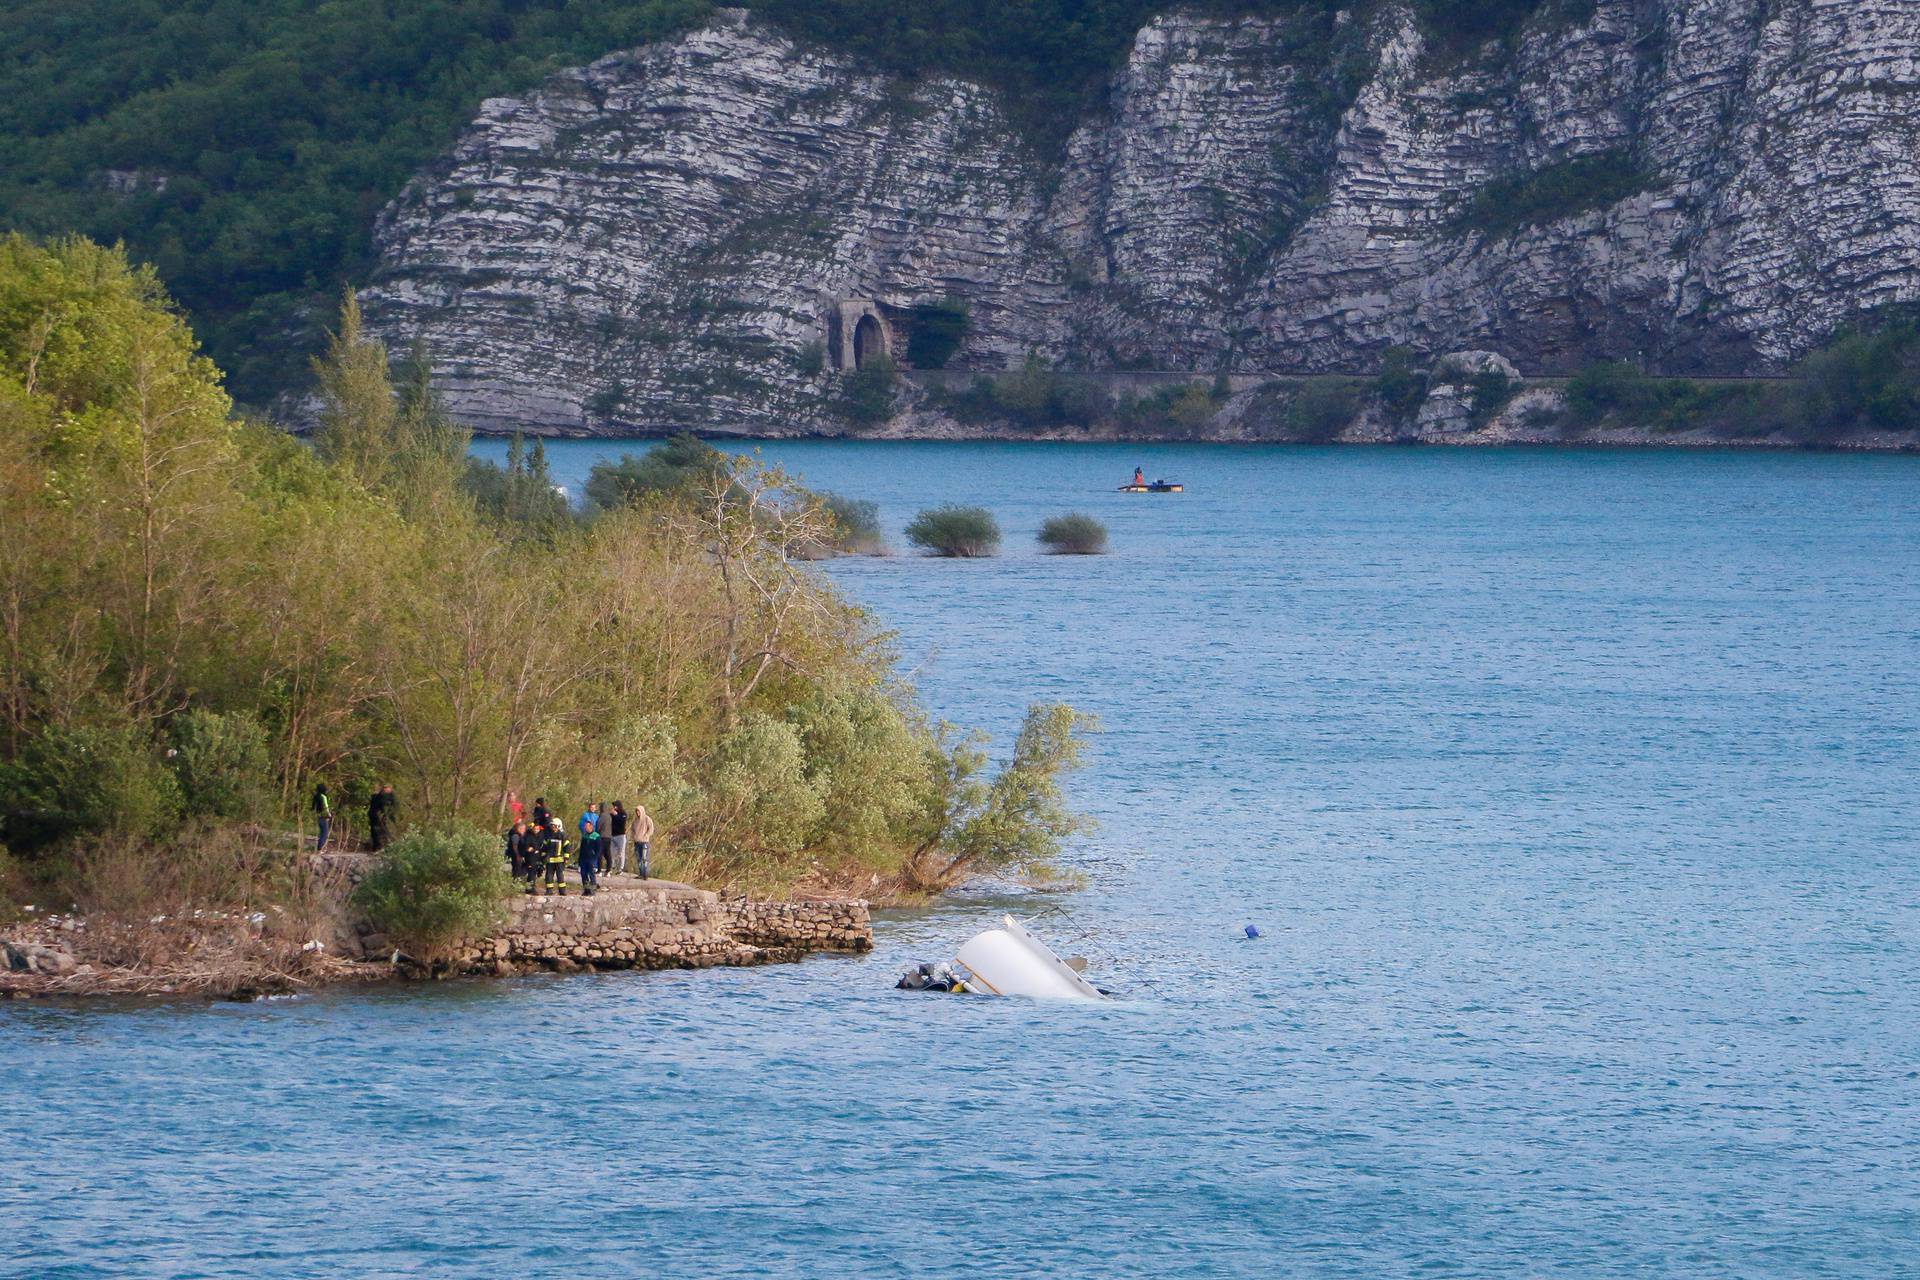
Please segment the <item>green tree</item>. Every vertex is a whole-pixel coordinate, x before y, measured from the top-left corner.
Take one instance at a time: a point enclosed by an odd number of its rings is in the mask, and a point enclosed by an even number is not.
[[[585,498],[591,509],[606,510],[636,503],[649,497],[695,488],[726,469],[726,457],[720,451],[689,433],[680,433],[649,449],[642,457],[624,453],[616,462],[601,460],[594,463],[585,487]]]
[[[330,335],[325,357],[313,363],[321,401],[315,442],[322,456],[355,480],[370,488],[380,487],[399,468],[400,420],[385,347],[365,336],[357,300],[350,289],[343,295],[337,329]]]
[[[465,946],[481,938],[505,916],[505,900],[513,888],[496,836],[481,830],[463,829],[445,833],[411,832],[400,837],[384,852],[380,864],[357,886],[352,899],[380,932],[388,936],[419,968],[430,969],[451,962]]]
[[[1063,704],[1037,704],[1029,708],[1009,762],[989,784],[979,777],[985,759],[977,740],[966,739],[940,752],[941,793],[927,813],[931,828],[908,868],[913,881],[925,888],[945,887],[969,876],[993,872],[1042,877],[1058,873],[1057,858],[1066,839],[1090,828],[1089,821],[1066,806],[1060,778],[1082,765],[1086,735],[1098,728],[1096,720]]]

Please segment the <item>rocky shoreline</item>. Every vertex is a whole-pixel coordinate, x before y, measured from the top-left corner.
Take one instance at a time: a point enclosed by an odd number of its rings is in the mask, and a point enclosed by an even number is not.
[[[355,867],[316,865],[321,889],[299,910],[278,906],[252,913],[201,911],[128,920],[49,915],[0,929],[0,999],[113,996],[193,996],[244,999],[344,984],[405,980],[426,973],[348,907],[344,891]],[[869,904],[859,897],[775,902],[733,898],[684,884],[618,875],[591,899],[571,885],[567,896],[513,897],[500,924],[432,976],[509,976],[517,973],[628,969],[693,969],[793,962],[818,952],[859,954],[873,948]]]

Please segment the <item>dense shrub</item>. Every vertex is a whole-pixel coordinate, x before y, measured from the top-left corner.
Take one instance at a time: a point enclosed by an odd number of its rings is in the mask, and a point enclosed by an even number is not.
[[[507,464],[503,467],[488,460],[468,457],[459,485],[481,513],[504,528],[547,537],[572,524],[576,516],[566,496],[553,483],[545,453],[544,442],[536,437],[529,447],[522,434],[516,431],[510,441]]]
[[[1550,222],[1594,209],[1603,208],[1647,189],[1652,176],[1623,149],[1572,158],[1528,172],[1499,176],[1476,191],[1461,218],[1463,224],[1498,238],[1525,227]]]
[[[839,401],[839,414],[857,426],[870,427],[882,424],[892,416],[897,374],[893,361],[884,354],[869,360],[858,369],[842,375],[842,386]]]
[[[1052,554],[1076,554],[1080,555],[1103,554],[1107,549],[1108,537],[1106,528],[1097,519],[1082,513],[1071,513],[1046,519],[1037,536],[1037,541]]]
[[[1861,429],[1911,429],[1920,424],[1920,317],[1912,307],[1891,307],[1865,317],[1835,337],[1828,345],[1805,358],[1795,371],[1802,378],[1800,410],[1810,430],[1825,437]]]
[[[194,819],[259,819],[266,816],[272,800],[272,764],[265,730],[256,716],[244,709],[227,714],[196,708],[185,713],[174,725],[171,764],[177,778],[185,812]]]
[[[698,486],[726,468],[725,454],[689,433],[682,433],[652,447],[642,456],[624,454],[616,461],[595,461],[583,490],[587,502],[592,509],[607,510],[629,505],[648,497],[675,492]]]
[[[833,549],[844,553],[874,555],[883,553],[885,548],[876,504],[872,501],[856,499],[829,492],[819,495],[834,524]]]
[[[950,505],[923,511],[906,527],[906,537],[911,544],[938,556],[957,557],[985,557],[997,553],[1001,539],[999,527],[990,512],[980,507]]]
[[[1652,378],[1626,362],[1604,361],[1588,365],[1569,381],[1566,392],[1566,417],[1583,427],[1607,420],[1668,431],[1707,430],[1726,437],[1780,437],[1814,443],[1836,440],[1857,432],[1920,429],[1920,322],[1908,309],[1896,306],[1863,317],[1796,365],[1793,380],[1707,383],[1680,378]]]
[[[1373,394],[1391,418],[1404,419],[1411,417],[1426,397],[1429,383],[1428,374],[1416,354],[1409,347],[1390,346],[1383,352],[1379,371],[1372,383]]]
[[[5,804],[5,842],[16,851],[29,853],[70,835],[152,837],[170,831],[180,819],[182,804],[179,784],[154,741],[134,723],[106,720],[47,728],[27,740],[17,758],[0,765],[0,804]]]
[[[1487,425],[1517,395],[1523,383],[1498,369],[1487,369],[1474,374],[1471,384],[1470,414],[1475,427]]]
[[[1363,398],[1360,386],[1350,379],[1315,378],[1298,386],[1286,408],[1286,422],[1290,432],[1298,440],[1317,443],[1331,440],[1353,420],[1360,411]]]
[[[355,888],[352,902],[415,963],[426,968],[452,959],[464,944],[482,937],[504,917],[504,900],[513,888],[497,836],[481,830],[464,829],[446,833],[411,832],[397,839],[383,854],[379,865]]]

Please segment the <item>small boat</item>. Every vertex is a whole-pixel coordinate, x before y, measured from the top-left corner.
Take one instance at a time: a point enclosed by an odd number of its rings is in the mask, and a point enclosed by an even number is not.
[[[1080,975],[1085,960],[1063,960],[1009,916],[1004,916],[1001,927],[978,934],[961,947],[953,964],[918,964],[908,968],[895,985],[902,989],[975,993],[1048,999],[1103,999],[1105,995]]]
[[[1129,493],[1183,493],[1183,484],[1162,480],[1157,480],[1150,483],[1138,484],[1128,483],[1118,487],[1118,492]]]

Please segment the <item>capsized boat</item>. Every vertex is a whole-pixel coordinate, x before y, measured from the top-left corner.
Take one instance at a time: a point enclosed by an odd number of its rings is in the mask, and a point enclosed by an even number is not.
[[[1118,492],[1129,493],[1183,493],[1183,484],[1162,480],[1157,480],[1150,483],[1137,484],[1129,483],[1118,487]]]
[[[1003,917],[1001,927],[978,934],[960,948],[952,965],[915,965],[895,984],[903,989],[966,992],[1048,999],[1103,999],[1103,993],[1082,977],[1078,969],[1031,935],[1010,916]]]

